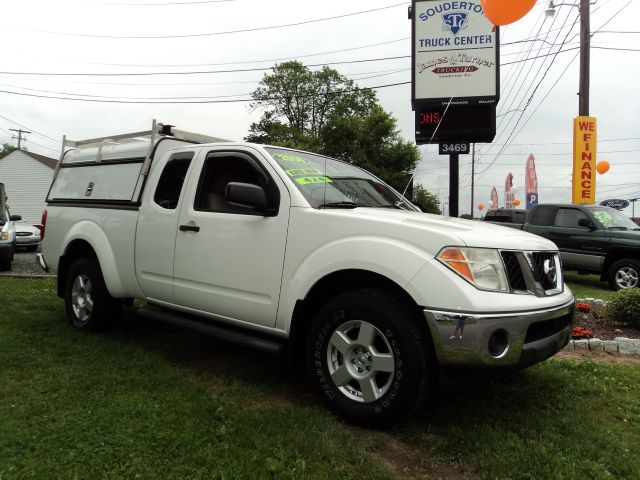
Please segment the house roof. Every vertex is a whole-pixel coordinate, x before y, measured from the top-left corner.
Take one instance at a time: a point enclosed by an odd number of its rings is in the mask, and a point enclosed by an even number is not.
[[[58,160],[38,154],[29,151],[21,150],[20,151],[25,154],[38,161],[50,168],[55,170]]]

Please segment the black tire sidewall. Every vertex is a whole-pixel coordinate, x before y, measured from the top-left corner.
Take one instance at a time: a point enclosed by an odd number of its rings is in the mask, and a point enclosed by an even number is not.
[[[384,427],[396,422],[413,410],[417,403],[421,403],[430,376],[427,351],[429,345],[423,331],[419,328],[412,312],[401,302],[383,292],[359,290],[342,294],[329,301],[319,312],[311,329],[308,348],[308,367],[311,380],[329,408],[337,412],[350,422],[371,427]],[[389,389],[380,399],[370,403],[362,403],[346,397],[332,381],[327,360],[327,351],[329,340],[336,329],[350,320],[361,320],[369,322],[382,332],[393,351],[395,366],[394,376]]]
[[[68,271],[66,276],[65,291],[65,305],[67,317],[71,324],[76,328],[90,330],[103,330],[110,327],[115,324],[119,315],[120,305],[116,300],[111,297],[106,287],[98,262],[91,258],[82,258],[73,262]],[[87,320],[81,321],[76,315],[73,309],[71,295],[73,283],[79,275],[84,275],[88,277],[92,285],[92,289],[93,309]]]
[[[611,289],[616,290],[621,290],[616,283],[616,275],[619,270],[624,267],[631,267],[635,269],[640,279],[640,262],[633,259],[622,259],[613,263],[610,268],[609,279],[609,284]],[[634,288],[640,287],[640,280],[639,283]]]

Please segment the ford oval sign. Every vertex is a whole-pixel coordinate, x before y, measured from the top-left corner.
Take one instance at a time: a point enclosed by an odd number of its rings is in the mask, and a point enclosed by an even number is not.
[[[609,207],[621,210],[629,206],[630,205],[629,201],[621,199],[608,199],[600,202],[600,205]]]

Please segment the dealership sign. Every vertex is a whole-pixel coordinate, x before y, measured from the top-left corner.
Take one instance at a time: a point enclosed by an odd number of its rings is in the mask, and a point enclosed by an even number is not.
[[[572,203],[577,204],[595,204],[596,178],[596,118],[584,116],[574,117],[574,128],[573,151],[574,155],[573,164],[572,191]]]
[[[609,200],[604,200],[600,202],[600,205],[610,207],[616,209],[621,210],[629,206],[630,205],[629,201],[622,199],[607,199]]]
[[[413,15],[413,104],[438,99],[465,99],[463,103],[496,103],[498,96],[498,29],[486,18],[479,0],[469,1],[422,0],[414,2]]]

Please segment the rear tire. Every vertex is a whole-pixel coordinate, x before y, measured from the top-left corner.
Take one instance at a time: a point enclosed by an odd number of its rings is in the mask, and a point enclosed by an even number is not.
[[[398,422],[422,405],[433,384],[436,370],[436,364],[431,340],[424,325],[420,321],[418,312],[399,297],[386,291],[363,289],[343,293],[328,301],[318,313],[311,327],[307,349],[307,366],[309,377],[326,405],[351,423],[372,427],[385,427]]]
[[[640,287],[640,263],[636,260],[627,258],[616,261],[609,267],[608,281],[609,285],[612,290],[620,290]]]
[[[92,258],[81,258],[72,263],[66,276],[65,293],[65,305],[67,317],[74,327],[89,330],[104,330],[114,327],[118,322],[123,304],[111,296],[106,287],[100,267],[96,259]]]

